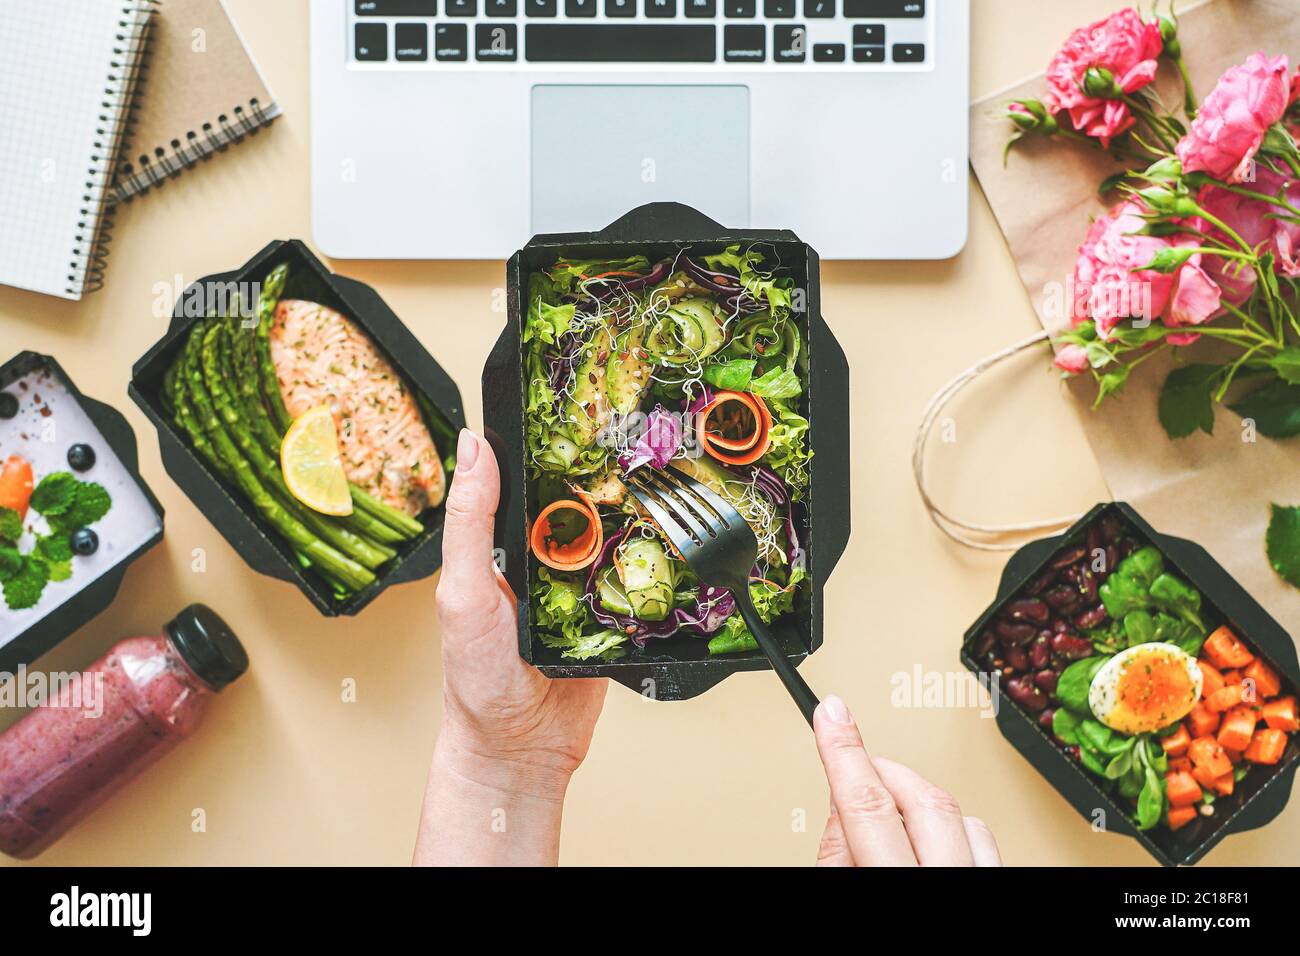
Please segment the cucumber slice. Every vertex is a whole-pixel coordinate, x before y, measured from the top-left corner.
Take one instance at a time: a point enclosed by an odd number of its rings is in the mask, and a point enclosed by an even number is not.
[[[660,621],[665,619],[672,607],[674,586],[671,564],[663,544],[658,538],[633,535],[632,540],[621,546],[622,584],[633,613],[636,617],[649,621]]]

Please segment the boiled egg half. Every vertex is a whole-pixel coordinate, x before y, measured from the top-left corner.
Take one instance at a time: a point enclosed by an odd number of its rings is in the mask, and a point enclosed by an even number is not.
[[[1184,718],[1193,708],[1201,695],[1203,676],[1195,659],[1175,645],[1157,642],[1138,645],[1119,652],[1098,670],[1089,687],[1089,706],[1097,720],[1115,730],[1129,734],[1136,734],[1158,730]]]

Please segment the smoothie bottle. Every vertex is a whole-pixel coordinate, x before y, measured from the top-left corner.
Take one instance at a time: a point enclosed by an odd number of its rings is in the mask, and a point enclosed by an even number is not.
[[[78,682],[63,683],[54,695],[0,735],[0,853],[24,859],[36,856],[105,799],[195,730],[215,693],[246,672],[248,660],[245,650],[221,618],[204,605],[186,607],[158,636],[124,638],[85,670]]]

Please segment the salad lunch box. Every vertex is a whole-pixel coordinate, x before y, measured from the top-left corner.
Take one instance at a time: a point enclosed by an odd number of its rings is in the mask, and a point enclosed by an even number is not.
[[[689,207],[675,203],[654,203],[637,208],[596,233],[537,235],[507,263],[508,318],[483,370],[483,399],[486,430],[502,470],[502,497],[496,527],[498,554],[504,557],[503,573],[519,600],[518,633],[520,656],[551,678],[608,677],[640,693],[662,700],[688,699],[701,694],[735,672],[770,669],[761,651],[709,656],[705,639],[684,635],[652,640],[617,660],[572,661],[544,645],[535,632],[528,585],[535,560],[529,546],[525,432],[526,390],[522,331],[528,307],[525,293],[529,273],[552,266],[559,258],[614,259],[642,253],[655,261],[686,249],[707,255],[734,244],[758,244],[765,253],[770,250],[804,293],[809,363],[803,412],[809,420],[811,483],[806,499],[795,505],[794,520],[808,546],[809,590],[792,615],[772,627],[791,661],[800,662],[820,646],[823,639],[823,587],[847,544],[850,531],[849,370],[845,354],[820,315],[819,260],[816,252],[788,230],[729,230]]]
[[[162,463],[170,476],[253,570],[295,584],[324,616],[356,615],[388,586],[426,578],[441,566],[444,505],[426,514],[424,531],[398,549],[398,555],[382,568],[373,584],[339,601],[324,580],[303,568],[284,539],[269,529],[240,495],[215,475],[193,449],[164,406],[160,394],[165,373],[184,346],[191,326],[210,310],[228,289],[259,282],[278,266],[288,264],[290,271],[283,298],[304,298],[332,308],[356,323],[374,342],[387,360],[442,419],[434,435],[441,456],[455,450],[447,447],[465,422],[460,393],[454,382],[375,291],[364,283],[332,273],[300,240],[274,240],[237,270],[204,277],[184,290],[176,304],[168,332],[134,365],[128,392],[157,428]]]
[[[0,391],[37,375],[48,384],[45,402],[50,402],[49,391],[56,389],[71,399],[88,420],[92,435],[67,436],[67,429],[62,429],[63,438],[48,443],[61,453],[70,441],[97,441],[100,452],[96,465],[86,477],[97,480],[120,467],[117,498],[127,489],[135,500],[131,504],[145,523],[133,523],[133,537],[119,552],[100,526],[105,539],[97,554],[107,565],[58,604],[41,613],[39,604],[30,611],[10,611],[0,601],[0,615],[32,615],[32,621],[8,639],[0,639],[0,673],[14,673],[20,665],[27,665],[109,607],[116,596],[129,566],[163,538],[164,509],[139,474],[136,436],[124,416],[111,406],[83,395],[53,357],[25,350],[0,366]],[[70,580],[75,583],[84,570],[77,567]],[[60,419],[56,413],[48,419],[58,428]],[[111,463],[104,449],[110,450],[116,461]],[[127,507],[123,500],[114,506]],[[6,456],[12,449],[3,448]]]
[[[1214,801],[1212,816],[1203,816],[1179,831],[1163,826],[1141,832],[1122,803],[1103,789],[1098,779],[1072,758],[1034,716],[1011,700],[1002,681],[998,681],[996,724],[1003,735],[1091,824],[1103,810],[1106,830],[1132,836],[1164,866],[1193,865],[1228,835],[1261,827],[1279,815],[1288,801],[1300,756],[1300,744],[1293,735],[1277,764],[1254,766],[1231,795]],[[1098,505],[1062,535],[1033,542],[1017,551],[1004,569],[997,598],[964,635],[961,662],[978,676],[987,672],[987,666],[976,659],[975,642],[1015,596],[1047,570],[1054,557],[1065,548],[1082,543],[1089,527],[1108,514],[1119,517],[1141,540],[1161,551],[1167,566],[1201,593],[1206,614],[1232,631],[1281,677],[1285,694],[1300,688],[1300,665],[1292,638],[1204,549],[1191,541],[1158,533],[1128,504],[1117,502]]]

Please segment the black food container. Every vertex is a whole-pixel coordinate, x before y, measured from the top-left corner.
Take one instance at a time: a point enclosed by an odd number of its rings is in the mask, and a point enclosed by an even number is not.
[[[228,297],[230,290],[258,283],[280,264],[289,265],[289,277],[282,297],[307,299],[337,310],[361,327],[419,396],[440,456],[454,453],[455,436],[465,422],[458,387],[375,291],[364,283],[332,273],[300,240],[274,240],[237,270],[205,277],[185,289],[176,304],[168,331],[134,366],[128,392],[157,428],[162,462],[168,474],[255,571],[295,584],[324,616],[355,615],[391,585],[426,578],[440,567],[444,506],[419,516],[426,529],[417,538],[398,547],[398,556],[382,568],[373,584],[341,601],[335,598],[328,584],[299,564],[285,540],[258,517],[241,493],[211,471],[165,409],[159,395],[164,375],[185,343],[190,326]]]
[[[1250,773],[1238,783],[1232,795],[1216,799],[1213,816],[1202,816],[1174,832],[1162,824],[1149,831],[1138,831],[1127,805],[1102,789],[1098,779],[1072,758],[1034,716],[1014,703],[999,680],[996,722],[1003,736],[1092,824],[1099,809],[1104,811],[1106,830],[1132,836],[1164,866],[1193,865],[1229,834],[1261,827],[1279,815],[1288,801],[1300,756],[1300,745],[1293,734],[1281,760],[1276,765],[1253,765]],[[1282,677],[1284,693],[1295,693],[1300,684],[1300,667],[1291,637],[1202,547],[1191,541],[1158,533],[1128,504],[1117,502],[1098,505],[1062,535],[1030,543],[1014,553],[1003,573],[997,598],[965,634],[961,654],[963,664],[978,675],[987,674],[989,665],[977,660],[976,640],[1000,614],[1005,604],[1043,574],[1059,551],[1085,541],[1088,527],[1109,514],[1121,519],[1143,544],[1151,544],[1162,552],[1167,567],[1202,593],[1202,616],[1209,632],[1224,624]]]
[[[537,235],[507,263],[508,320],[489,357],[483,376],[484,422],[502,471],[502,498],[496,526],[498,553],[504,555],[503,573],[519,600],[518,632],[520,656],[551,678],[608,677],[640,693],[665,701],[696,697],[735,672],[771,669],[761,652],[709,656],[706,639],[684,634],[651,642],[614,661],[570,661],[535,637],[528,595],[534,560],[528,544],[528,485],[525,472],[524,416],[527,388],[521,332],[527,309],[525,293],[529,273],[552,265],[562,257],[613,259],[642,253],[655,261],[687,248],[694,254],[711,254],[733,244],[758,244],[765,254],[771,253],[804,293],[809,368],[800,410],[809,419],[811,484],[803,502],[796,503],[794,519],[808,550],[809,585],[792,615],[773,627],[789,658],[797,663],[816,650],[823,640],[823,587],[846,546],[850,532],[849,375],[847,360],[820,313],[819,257],[789,230],[728,230],[690,207],[674,203],[653,203],[638,208],[596,233]]]
[[[78,406],[98,433],[99,465],[105,461],[104,447],[111,450],[142,497],[157,527],[133,547],[115,556],[111,565],[65,600],[37,618],[17,635],[0,645],[0,673],[14,673],[19,666],[29,664],[106,609],[114,601],[129,565],[163,539],[164,510],[139,474],[136,436],[124,416],[114,408],[82,394],[53,357],[25,350],[0,366],[0,390],[7,389],[15,383],[34,375],[58,385]],[[63,452],[73,439],[52,442]],[[20,406],[37,400],[25,394],[19,398]],[[97,480],[99,476],[94,468],[82,478]],[[0,601],[0,615],[14,614]],[[6,457],[11,451],[0,445],[0,457]],[[78,578],[74,560],[73,583]]]

